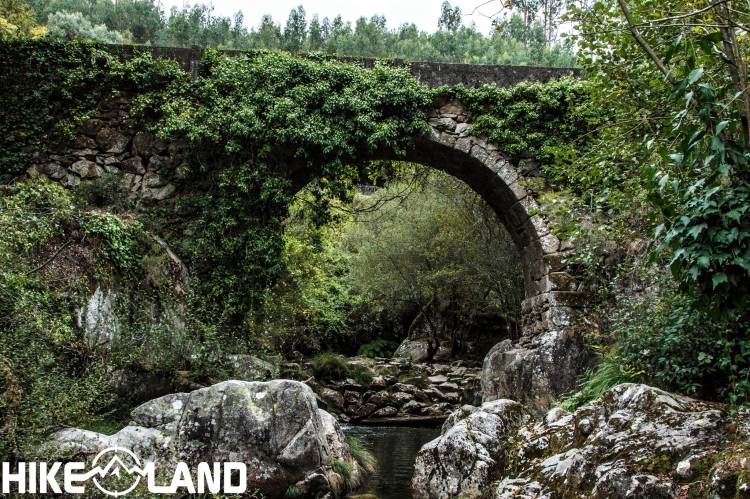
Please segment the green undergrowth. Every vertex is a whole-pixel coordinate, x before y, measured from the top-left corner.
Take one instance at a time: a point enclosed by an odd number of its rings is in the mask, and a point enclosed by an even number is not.
[[[372,382],[372,375],[366,367],[362,366],[349,364],[346,357],[340,354],[331,352],[323,352],[314,356],[310,361],[313,374],[316,378],[322,381],[340,381],[348,378],[352,378],[358,383],[367,386]]]
[[[604,349],[598,367],[584,376],[580,390],[564,399],[561,406],[569,411],[597,399],[606,391],[619,383],[630,382],[641,382],[704,400],[725,401],[741,404],[750,399],[750,348],[747,327],[740,314],[733,316],[715,316],[701,307],[696,298],[684,295],[675,289],[665,288],[657,295],[644,298],[624,300],[614,312],[608,332],[609,346]]]
[[[190,369],[196,377],[203,373],[219,373],[221,365],[213,358],[222,350],[209,332],[201,331],[188,313],[186,330],[178,342],[174,334],[155,324],[152,314],[154,304],[167,304],[171,294],[170,277],[159,274],[166,281],[160,284],[150,261],[164,258],[162,249],[136,220],[78,206],[70,192],[54,182],[34,178],[12,184],[0,194],[0,375],[3,389],[0,398],[0,414],[4,423],[0,437],[0,455],[11,458],[26,451],[53,429],[62,425],[109,428],[111,422],[122,423],[134,400],[113,394],[111,383],[113,371],[124,368],[146,374],[158,373],[172,383],[179,369]],[[96,288],[116,292],[117,336],[110,348],[101,348],[87,340],[82,325],[84,306]]]
[[[82,211],[73,204],[70,194],[58,184],[33,180],[15,184],[0,197],[0,308],[0,334],[0,362],[4,392],[0,400],[0,411],[4,424],[0,445],[0,455],[13,455],[52,427],[61,424],[77,424],[94,417],[111,403],[112,397],[108,390],[106,365],[87,344],[80,329],[76,325],[75,306],[83,301],[89,292],[90,280],[97,274],[105,278],[112,275],[123,265],[123,261],[108,261],[107,256],[118,256],[111,245],[115,240],[129,240],[134,235],[121,225],[112,235],[103,233],[93,214]],[[93,265],[89,273],[84,270],[85,261],[68,263],[66,258],[55,258],[67,248],[82,248],[81,240],[86,234],[93,245]]]
[[[377,459],[370,449],[368,449],[364,442],[359,438],[352,436],[348,436],[346,440],[351,452],[352,456],[355,460],[366,473],[373,473],[377,468]]]

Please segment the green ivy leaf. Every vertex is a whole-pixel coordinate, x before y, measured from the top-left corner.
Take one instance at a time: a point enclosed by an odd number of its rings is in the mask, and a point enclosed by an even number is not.
[[[712,277],[712,281],[713,289],[716,289],[716,287],[724,283],[728,283],[728,278],[726,274],[722,272],[717,272],[719,273],[715,273]]]

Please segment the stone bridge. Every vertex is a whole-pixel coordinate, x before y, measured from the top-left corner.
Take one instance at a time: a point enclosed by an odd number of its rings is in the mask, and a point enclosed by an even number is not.
[[[500,65],[481,65],[427,62],[408,62],[396,59],[387,62],[395,66],[408,67],[413,76],[421,83],[433,87],[463,85],[470,87],[475,87],[485,84],[496,84],[500,86],[511,86],[522,81],[546,81],[564,76],[578,75],[577,69]],[[107,50],[123,58],[130,58],[139,53],[150,52],[154,58],[163,58],[176,60],[184,70],[196,75],[204,50],[200,48],[146,47],[129,45],[109,45]],[[336,60],[361,64],[365,67],[373,67],[377,59],[363,58],[337,57]],[[247,54],[247,51],[223,50],[219,52],[228,56],[239,56]]]
[[[579,372],[588,365],[588,356],[579,335],[570,327],[582,300],[580,285],[567,261],[574,250],[570,244],[557,238],[533,196],[525,187],[530,179],[525,170],[512,162],[499,150],[481,137],[471,135],[469,118],[459,102],[438,102],[429,119],[431,134],[416,139],[407,157],[378,159],[405,159],[444,171],[465,182],[493,208],[515,241],[523,264],[525,283],[525,298],[522,305],[522,338],[515,345],[508,340],[497,345],[487,356],[482,381],[485,398],[508,397],[540,409],[549,407],[557,396],[573,387]],[[176,167],[180,160],[175,146],[161,142],[125,118],[130,103],[127,97],[105,104],[81,130],[78,137],[63,150],[39,155],[29,173],[45,175],[72,188],[108,173],[118,175],[122,184],[139,197],[157,202],[179,194],[174,186],[163,181],[160,175],[162,168]],[[525,80],[543,81],[573,73],[569,70],[524,67],[484,66],[431,63],[409,63],[412,73],[423,83],[433,86],[459,84],[474,86],[486,83],[509,85]],[[156,56],[177,59],[184,69],[196,73],[202,51],[195,49],[113,47],[109,49],[123,57],[131,57],[136,50],[149,50]],[[313,178],[305,178],[295,184],[302,186]]]

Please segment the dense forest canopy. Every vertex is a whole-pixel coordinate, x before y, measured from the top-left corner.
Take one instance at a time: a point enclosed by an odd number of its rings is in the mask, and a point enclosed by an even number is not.
[[[556,30],[561,14],[562,0],[546,0],[542,2],[524,2],[510,16],[497,20],[493,33],[480,33],[473,24],[468,26],[463,23],[461,10],[445,1],[433,32],[420,31],[414,24],[404,24],[396,29],[388,29],[384,16],[361,17],[354,22],[344,21],[339,15],[330,20],[307,12],[303,6],[295,7],[283,23],[268,16],[250,21],[239,11],[232,18],[217,16],[210,4],[197,3],[163,12],[155,0],[31,0],[30,5],[38,23],[46,27],[48,36],[60,39],[84,37],[111,43],[127,43],[187,47],[194,46],[239,49],[263,49],[318,52],[357,57],[398,58],[406,60],[504,64],[522,64],[570,67],[574,60],[570,45],[560,43]]]

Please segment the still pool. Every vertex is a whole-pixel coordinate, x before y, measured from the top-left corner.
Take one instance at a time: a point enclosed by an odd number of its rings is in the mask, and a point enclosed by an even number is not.
[[[359,496],[370,499],[407,499],[411,497],[410,486],[416,454],[423,445],[438,436],[440,432],[439,428],[408,427],[404,426],[364,426],[343,424],[342,429],[346,435],[360,438],[374,454],[378,462],[378,468],[350,497],[355,498]]]

